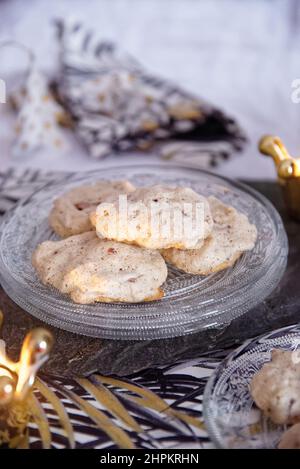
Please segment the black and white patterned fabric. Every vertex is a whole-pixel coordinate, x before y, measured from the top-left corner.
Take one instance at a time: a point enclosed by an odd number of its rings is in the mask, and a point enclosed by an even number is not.
[[[133,416],[140,427],[140,431],[130,430],[128,434],[133,447],[147,449],[212,448],[213,446],[203,422],[202,404],[205,385],[213,370],[230,351],[215,352],[196,359],[160,367],[154,367],[124,378],[119,379],[114,383],[106,382],[104,377],[91,375],[88,379],[92,384],[98,379],[114,399],[124,406],[129,415]],[[124,428],[124,422],[116,415],[114,407],[104,406],[76,380],[67,379],[61,376],[42,375],[41,378],[45,384],[49,386],[62,403],[73,427],[76,448],[99,448],[112,449],[118,447],[117,441],[103,428],[96,426],[94,421],[78,403],[77,398],[80,398],[103,412],[111,421],[115,428]],[[67,173],[55,172],[45,173],[33,170],[11,170],[0,173],[0,216],[8,210],[12,210],[19,199],[28,196],[43,185],[51,183]],[[64,448],[69,447],[68,439],[64,436],[58,418],[49,402],[36,390],[36,395],[42,406],[48,421],[52,448]],[[40,433],[36,425],[31,425],[29,433],[29,447],[34,448],[41,448],[42,444]],[[149,403],[146,399],[140,400],[146,391],[151,392],[153,402]],[[137,403],[133,401],[133,396],[142,393]]]
[[[145,150],[160,142],[158,148],[163,158],[173,158],[186,161],[195,158],[203,157],[203,166],[215,166],[220,161],[227,158],[235,151],[241,150],[245,142],[244,134],[236,122],[221,111],[167,81],[150,74],[133,58],[119,49],[114,43],[99,40],[98,36],[78,22],[66,22],[61,20],[57,22],[60,47],[60,73],[54,85],[60,100],[70,113],[74,121],[76,133],[94,158],[100,158],[113,152],[128,150]]]

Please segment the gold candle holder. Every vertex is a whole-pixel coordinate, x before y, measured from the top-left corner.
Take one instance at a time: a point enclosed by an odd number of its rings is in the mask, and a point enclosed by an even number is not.
[[[283,194],[287,210],[290,216],[299,221],[300,221],[300,158],[293,158],[288,152],[279,137],[266,135],[266,136],[262,137],[259,143],[259,151],[264,154],[273,158],[277,171],[278,181],[282,189]]]
[[[21,351],[20,358],[18,362],[11,361],[6,355],[5,342],[0,339],[0,446],[4,445],[12,448],[19,447],[26,434],[27,426],[32,414],[31,409],[32,390],[37,372],[41,366],[48,358],[53,342],[52,335],[46,330],[42,328],[36,328],[27,334],[23,343]],[[3,321],[3,314],[0,310],[0,328]]]

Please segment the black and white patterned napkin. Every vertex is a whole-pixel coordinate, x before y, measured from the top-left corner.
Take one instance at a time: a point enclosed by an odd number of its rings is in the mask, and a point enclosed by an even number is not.
[[[148,73],[134,58],[123,52],[113,43],[99,40],[97,35],[78,22],[66,22],[60,19],[57,23],[60,48],[60,72],[54,84],[59,99],[70,113],[74,121],[75,131],[93,158],[100,158],[115,151],[134,150],[148,150],[156,144],[155,150],[160,152],[162,157],[190,161],[194,158],[201,159],[202,166],[214,166],[221,160],[228,158],[233,152],[241,150],[245,142],[245,136],[235,121],[220,110],[167,81]]]
[[[186,448],[186,444],[191,448],[209,448],[213,446],[204,427],[195,427],[189,423],[177,421],[166,412],[157,412],[139,405],[132,406],[132,402],[125,397],[130,393],[126,387],[128,384],[142,387],[150,391],[160,399],[165,399],[166,409],[171,408],[193,417],[200,425],[203,420],[202,409],[203,392],[207,381],[212,371],[226,354],[225,350],[195,359],[162,367],[154,367],[127,377],[123,383],[119,380],[119,386],[114,392],[115,398],[122,399],[122,404],[128,412],[134,412],[134,417],[140,422],[143,432],[130,431],[130,437],[134,445],[138,448]],[[20,199],[28,196],[45,184],[53,182],[72,173],[52,172],[46,172],[30,169],[24,170],[11,168],[7,171],[0,173],[0,221],[5,212],[13,208]],[[116,445],[112,438],[107,433],[96,427],[94,423],[82,409],[76,407],[76,403],[65,397],[63,403],[65,411],[68,415],[74,430],[74,436],[76,448],[102,448],[115,449]],[[60,398],[62,389],[67,388],[75,394],[97,408],[99,404],[91,394],[80,388],[75,380],[65,378],[61,376],[53,377],[43,374],[43,379]],[[58,422],[53,416],[53,408],[43,401],[44,411],[48,418],[52,442],[52,448],[64,448],[68,445],[67,439],[61,436]],[[41,441],[38,430],[33,426],[30,430],[30,448],[41,448]],[[108,409],[104,408],[105,413],[116,427],[122,427],[123,423]]]

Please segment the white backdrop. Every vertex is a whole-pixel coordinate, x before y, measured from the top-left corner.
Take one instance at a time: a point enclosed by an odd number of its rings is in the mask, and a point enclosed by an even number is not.
[[[300,104],[293,104],[291,100],[291,81],[300,76],[300,3],[296,0],[87,0],[0,0],[0,39],[13,38],[24,43],[35,50],[40,64],[43,68],[51,70],[55,61],[54,29],[51,25],[52,18],[70,15],[85,21],[105,38],[114,39],[134,55],[152,71],[170,78],[179,84],[213,102],[238,119],[250,138],[250,143],[244,153],[219,168],[221,173],[235,177],[262,178],[274,178],[275,172],[271,161],[258,155],[256,142],[263,133],[273,133],[281,136],[292,152],[300,154]],[[9,166],[32,167],[52,170],[87,170],[107,165],[138,161],[150,161],[148,156],[128,156],[112,157],[100,162],[89,159],[71,136],[71,151],[63,157],[52,151],[42,151],[25,159],[16,159],[11,156],[10,150],[13,133],[13,116],[8,112],[7,105],[0,104],[0,155],[1,171]],[[0,51],[0,76],[6,72],[8,66],[17,66],[17,59]]]

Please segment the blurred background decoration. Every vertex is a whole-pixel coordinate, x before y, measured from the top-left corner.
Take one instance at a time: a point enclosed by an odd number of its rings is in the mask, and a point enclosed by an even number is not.
[[[7,93],[8,104],[18,113],[15,126],[16,136],[11,153],[20,157],[26,157],[50,147],[55,152],[66,150],[66,139],[59,126],[65,126],[72,130],[90,156],[97,159],[131,150],[147,153],[152,149],[165,159],[175,159],[180,162],[187,163],[194,159],[204,167],[215,167],[222,160],[227,159],[235,152],[240,152],[246,140],[245,136],[235,121],[220,110],[168,81],[150,74],[132,57],[121,50],[116,43],[100,39],[98,34],[92,31],[79,21],[55,20],[59,45],[59,64],[53,63],[53,69],[59,68],[52,79],[40,71],[34,51],[24,44],[13,40],[0,42],[0,54],[9,46],[12,56],[21,50],[28,56],[28,64],[19,87]],[[7,78],[7,82],[16,80],[17,72],[14,76]]]

